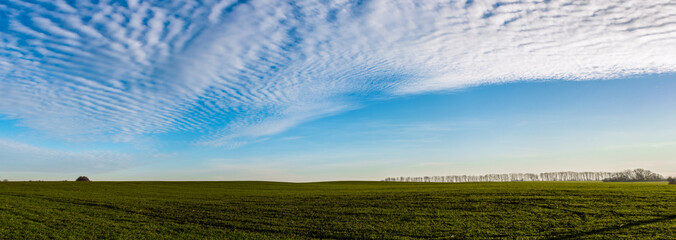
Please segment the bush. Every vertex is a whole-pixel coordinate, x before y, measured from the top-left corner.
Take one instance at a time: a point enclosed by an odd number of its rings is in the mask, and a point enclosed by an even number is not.
[[[88,182],[91,180],[87,177],[85,176],[81,176],[77,178],[76,181],[79,181]]]
[[[667,181],[670,183],[668,184],[676,184],[676,178],[670,177],[668,179],[667,177]]]

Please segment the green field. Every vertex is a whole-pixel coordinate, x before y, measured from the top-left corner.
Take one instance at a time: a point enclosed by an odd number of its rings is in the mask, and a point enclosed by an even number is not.
[[[663,183],[536,182],[492,183],[455,183],[328,182],[323,183],[218,182],[0,182],[0,239],[98,238],[133,239],[161,239],[170,238],[193,239],[304,239],[309,238],[404,239],[427,238],[439,239],[496,238],[559,239],[578,238],[605,238],[676,239],[676,186]]]

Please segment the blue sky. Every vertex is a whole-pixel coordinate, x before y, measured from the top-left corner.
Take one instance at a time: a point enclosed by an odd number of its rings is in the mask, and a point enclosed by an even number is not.
[[[667,1],[584,2],[576,1],[519,1],[508,3],[489,1],[430,1],[414,4],[404,1],[198,1],[103,1],[93,2],[8,0],[0,5],[0,178],[62,180],[85,174],[96,180],[276,180],[280,181],[377,180],[392,176],[406,176],[558,171],[612,171],[642,167],[667,175],[676,175],[676,131],[672,126],[676,116],[676,64],[675,5]]]

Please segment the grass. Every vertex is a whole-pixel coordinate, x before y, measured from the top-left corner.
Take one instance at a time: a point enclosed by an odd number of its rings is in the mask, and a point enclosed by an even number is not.
[[[307,238],[368,239],[404,239],[427,238],[437,239],[498,238],[558,239],[579,238],[676,239],[676,186],[663,183],[538,182],[488,183],[403,183],[369,182],[283,183],[263,182],[0,182],[0,239],[45,239],[62,238],[79,239],[102,238],[127,239],[303,239]]]

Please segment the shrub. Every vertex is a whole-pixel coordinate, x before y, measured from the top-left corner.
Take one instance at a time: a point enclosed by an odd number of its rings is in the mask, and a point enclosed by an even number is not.
[[[79,181],[88,182],[91,180],[87,177],[85,176],[81,176],[77,178],[76,181]]]
[[[670,184],[676,184],[676,178],[672,177],[668,177],[670,178],[667,178],[667,180],[669,183]]]

